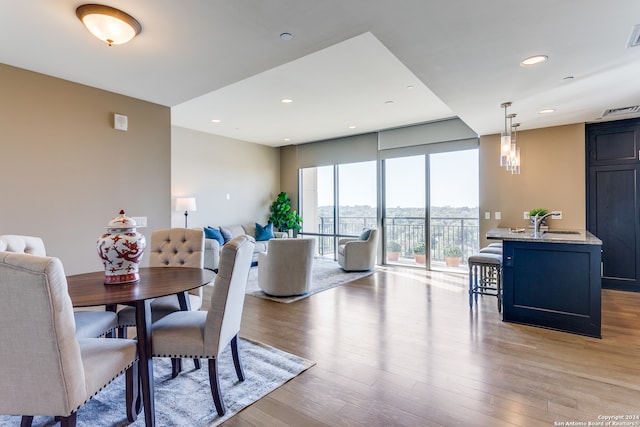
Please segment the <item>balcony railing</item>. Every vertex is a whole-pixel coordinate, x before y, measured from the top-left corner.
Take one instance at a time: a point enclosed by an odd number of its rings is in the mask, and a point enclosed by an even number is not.
[[[444,262],[447,250],[451,248],[458,248],[460,252],[463,263],[466,263],[466,259],[479,249],[479,218],[445,217],[432,217],[430,228],[430,241],[428,245],[430,256],[432,262]],[[391,245],[393,241],[400,245],[400,257],[413,259],[413,249],[426,240],[424,217],[387,217],[384,224],[385,228],[386,244]],[[320,255],[325,256],[334,254],[334,222],[332,217],[320,217],[317,230],[318,240],[317,248]],[[376,226],[376,217],[341,217],[339,229],[336,234],[340,237],[353,236],[358,236],[363,228]]]

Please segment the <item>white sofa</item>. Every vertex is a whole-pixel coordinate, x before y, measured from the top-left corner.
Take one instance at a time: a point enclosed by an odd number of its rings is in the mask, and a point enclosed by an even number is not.
[[[219,263],[221,246],[216,239],[205,238],[204,251],[204,268],[217,271]],[[256,238],[256,229],[255,224],[249,225],[241,225],[238,224],[234,225],[212,226],[212,228],[227,230],[232,238],[242,235],[247,235]],[[258,259],[258,253],[267,251],[268,241],[262,240],[256,240],[252,258],[252,263],[257,263]],[[274,231],[275,238],[287,238],[287,233]]]

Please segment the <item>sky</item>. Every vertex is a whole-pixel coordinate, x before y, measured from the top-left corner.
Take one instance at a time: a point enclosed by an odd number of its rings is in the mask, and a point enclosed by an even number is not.
[[[479,205],[478,173],[478,149],[434,154],[430,155],[431,179],[431,206],[474,207]],[[388,207],[425,207],[425,157],[417,156],[389,159],[385,161],[387,190],[386,195]],[[341,204],[352,206],[357,205],[376,206],[376,181],[375,161],[339,165]],[[332,166],[318,169],[318,183],[326,183],[325,188],[319,188],[319,206],[332,205]]]

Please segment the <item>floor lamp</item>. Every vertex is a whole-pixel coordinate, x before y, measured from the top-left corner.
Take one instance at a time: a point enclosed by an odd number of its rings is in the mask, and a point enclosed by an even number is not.
[[[175,211],[184,211],[185,221],[185,228],[187,228],[188,218],[189,211],[196,211],[196,203],[195,198],[191,197],[186,198],[176,198],[176,204]]]

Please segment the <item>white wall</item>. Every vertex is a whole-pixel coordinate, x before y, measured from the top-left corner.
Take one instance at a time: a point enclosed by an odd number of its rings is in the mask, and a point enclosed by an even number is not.
[[[184,212],[175,212],[175,198],[180,197],[196,197],[197,211],[189,214],[188,227],[195,227],[236,224],[266,223],[271,203],[280,190],[280,149],[173,126],[172,130],[171,159],[171,226],[184,227]]]

